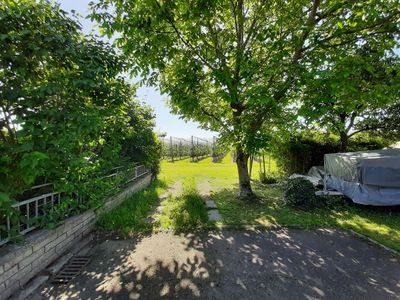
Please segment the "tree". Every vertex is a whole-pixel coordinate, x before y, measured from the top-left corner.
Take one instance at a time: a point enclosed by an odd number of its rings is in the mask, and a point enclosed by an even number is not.
[[[302,94],[302,102],[301,113],[309,123],[317,123],[320,127],[340,136],[340,151],[346,152],[349,139],[358,133],[366,131],[372,131],[387,128],[384,124],[389,124],[388,118],[390,114],[388,108],[392,106],[400,96],[400,66],[398,57],[391,51],[375,50],[366,45],[354,53],[350,53],[345,57],[333,58],[333,62],[327,62],[312,74],[312,79]]]
[[[130,1],[124,0],[101,0],[96,4],[92,4],[93,10],[92,18],[100,22],[105,34],[111,35],[117,32],[116,43],[123,51],[134,74],[141,73],[149,84],[159,84],[162,92],[169,95],[172,110],[186,118],[199,122],[203,127],[218,131],[222,140],[229,141],[236,147],[236,160],[239,178],[239,197],[249,199],[253,197],[247,165],[249,154],[259,147],[259,143],[272,127],[268,125],[269,119],[285,113],[285,109],[308,79],[306,69],[321,65],[333,54],[344,57],[352,49],[357,49],[364,43],[375,44],[384,49],[392,49],[396,43],[394,37],[399,31],[399,5],[397,1],[374,0],[370,1],[346,1],[294,0],[290,1],[238,0],[175,0]],[[267,127],[267,133],[261,129]]]
[[[48,182],[56,184],[56,188],[68,192],[77,191],[94,178],[107,172],[122,160],[140,161],[155,167],[159,159],[157,149],[158,141],[152,132],[154,115],[134,99],[135,89],[121,75],[123,62],[113,47],[92,37],[83,36],[78,23],[71,18],[56,5],[52,5],[47,1],[20,0],[0,3],[0,107],[0,195],[4,193],[14,200],[25,190],[33,185]],[[140,156],[125,152],[127,139],[135,139],[137,152],[142,151]],[[99,185],[91,191],[87,191],[88,197],[94,195],[102,197]],[[3,205],[0,197],[0,211]]]

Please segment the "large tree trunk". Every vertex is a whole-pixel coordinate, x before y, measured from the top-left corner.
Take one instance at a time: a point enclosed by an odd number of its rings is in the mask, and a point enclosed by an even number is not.
[[[251,188],[250,177],[248,171],[248,161],[249,155],[245,153],[244,152],[241,146],[237,146],[236,149],[236,155],[237,153],[236,162],[238,171],[239,181],[239,198],[242,199],[246,200],[250,200],[254,198],[254,196],[253,192]]]
[[[348,139],[349,139],[347,134],[343,132],[341,133],[340,134],[340,152],[345,152],[347,151],[348,143]]]

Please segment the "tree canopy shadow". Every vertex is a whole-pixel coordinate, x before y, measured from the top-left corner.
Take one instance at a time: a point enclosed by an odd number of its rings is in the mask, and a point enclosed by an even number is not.
[[[364,242],[340,231],[328,230],[309,231],[290,229],[284,229],[275,231],[229,231],[207,232],[195,234],[188,233],[177,235],[170,233],[160,233],[134,240],[117,241],[105,240],[93,249],[92,260],[83,273],[64,286],[55,286],[48,283],[42,290],[41,295],[46,298],[50,297],[72,299],[207,299],[249,299],[282,298],[286,299],[313,298],[340,298],[344,296],[375,299],[384,297],[395,298],[400,294],[398,261],[382,249]]]

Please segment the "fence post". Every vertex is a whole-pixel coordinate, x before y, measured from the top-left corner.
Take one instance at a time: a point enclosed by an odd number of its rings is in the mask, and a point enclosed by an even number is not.
[[[194,149],[194,140],[192,135],[191,138],[191,152],[192,162],[194,162],[194,154],[195,156]]]
[[[171,159],[173,163],[174,161],[174,156],[173,149],[172,140],[172,136],[170,136],[170,149]]]
[[[180,139],[179,148],[179,152],[178,150],[179,154],[180,160],[182,160],[182,142]]]
[[[216,157],[215,152],[215,144],[216,144],[215,140],[215,136],[213,136],[212,152],[212,157],[215,158]]]
[[[199,161],[199,138],[197,138],[196,149],[196,161]]]

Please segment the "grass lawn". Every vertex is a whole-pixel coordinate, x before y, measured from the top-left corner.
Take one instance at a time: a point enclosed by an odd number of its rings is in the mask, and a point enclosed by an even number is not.
[[[160,180],[156,180],[147,188],[133,195],[133,196],[126,200],[119,206],[101,216],[97,223],[97,227],[101,230],[119,233],[128,236],[134,233],[143,232],[148,232],[152,230],[152,226],[146,219],[154,206],[158,204],[161,193],[164,192],[167,187],[165,183]]]
[[[148,214],[158,202],[157,198],[161,190],[165,190],[165,185],[160,188],[160,183],[165,183],[169,186],[177,182],[183,183],[183,191],[174,196],[170,196],[164,203],[164,209],[156,225],[156,228],[178,230],[204,228],[207,223],[205,212],[205,208],[201,203],[198,190],[202,193],[201,186],[207,185],[212,198],[216,203],[224,219],[219,225],[259,225],[267,228],[276,225],[303,228],[315,228],[324,227],[350,229],[363,234],[387,246],[400,251],[400,208],[387,208],[367,207],[356,205],[348,201],[340,200],[324,208],[308,211],[297,210],[285,205],[283,198],[283,186],[278,184],[272,185],[259,184],[258,180],[253,181],[253,189],[260,198],[260,203],[247,203],[236,200],[237,186],[237,170],[229,153],[220,163],[212,163],[211,157],[194,163],[187,159],[172,163],[164,160],[161,165],[158,186],[153,184],[149,189],[134,196],[119,207],[104,216],[99,222],[100,227],[107,230],[117,230],[127,233],[140,232],[144,230],[149,230],[149,225],[145,220]],[[253,168],[253,178],[258,179],[259,166],[256,162]],[[271,170],[276,171],[276,167],[273,163]]]
[[[170,195],[163,203],[163,208],[161,214],[155,215],[155,219],[157,220],[155,228],[162,229],[170,229],[174,231],[183,231],[201,229],[208,225],[208,216],[205,202],[197,189],[195,180],[191,177],[187,177],[183,183],[183,187],[182,192],[175,196]]]
[[[257,183],[252,185],[254,190],[261,198],[261,202],[256,204],[241,202],[235,199],[236,191],[231,189],[224,189],[212,195],[213,200],[216,202],[220,212],[224,218],[223,224],[236,225],[259,225],[267,228],[275,225],[308,229],[325,227],[332,228],[351,229],[367,236],[387,246],[400,251],[400,208],[392,208],[363,207],[343,200],[324,208],[317,209],[310,211],[303,211],[286,206],[283,200],[283,190],[282,186],[276,185],[265,186]]]
[[[204,159],[197,162],[191,162],[189,158],[172,163],[164,159],[161,164],[161,172],[159,178],[168,183],[169,184],[173,182],[185,180],[187,178],[195,178],[197,185],[205,181],[209,182],[212,188],[218,190],[223,187],[228,188],[233,188],[237,185],[238,179],[236,164],[232,161],[232,157],[229,152],[219,163],[213,163],[210,157]],[[255,161],[253,165],[252,178],[259,178],[260,164]],[[277,171],[276,162],[271,161],[271,165],[270,169],[272,173]],[[268,171],[268,165],[266,161],[267,167]]]

